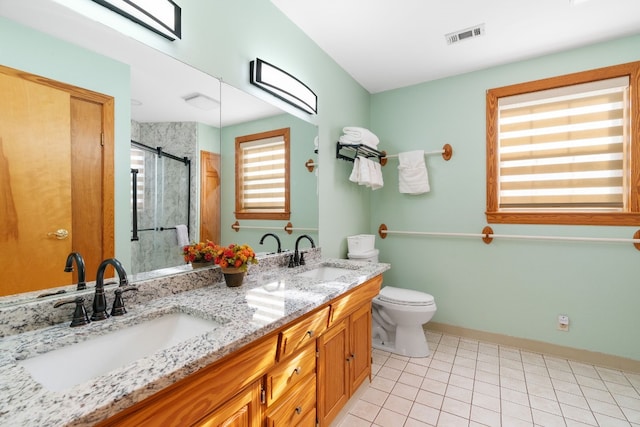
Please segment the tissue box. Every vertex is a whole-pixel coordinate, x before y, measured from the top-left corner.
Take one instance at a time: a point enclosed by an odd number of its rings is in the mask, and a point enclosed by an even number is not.
[[[375,243],[375,235],[363,234],[359,234],[361,235],[348,236],[348,252],[352,254],[358,254],[363,253],[370,252],[374,249]]]

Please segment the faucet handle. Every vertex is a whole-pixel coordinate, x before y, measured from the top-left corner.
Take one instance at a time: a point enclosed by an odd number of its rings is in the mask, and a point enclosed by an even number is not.
[[[290,255],[289,259],[288,268],[294,268],[295,266],[294,259],[294,255]]]
[[[125,287],[119,287],[114,291],[115,297],[111,312],[111,316],[120,316],[126,314],[126,309],[124,305],[124,301],[122,297],[122,293],[130,291],[136,291],[139,289],[134,286],[127,286]]]
[[[86,310],[84,306],[84,297],[76,297],[74,298],[60,301],[54,304],[54,308],[57,308],[61,306],[66,304],[75,303],[76,305],[73,315],[72,321],[70,325],[71,327],[75,327],[85,325],[90,323],[90,320],[87,314]]]
[[[304,252],[301,252],[300,254],[299,265],[306,265],[306,261],[304,259]]]

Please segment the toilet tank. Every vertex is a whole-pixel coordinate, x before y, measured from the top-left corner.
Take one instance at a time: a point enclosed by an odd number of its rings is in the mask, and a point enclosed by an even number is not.
[[[360,234],[360,235],[347,236],[348,250],[349,254],[364,254],[371,253],[375,248],[375,235],[369,234]]]

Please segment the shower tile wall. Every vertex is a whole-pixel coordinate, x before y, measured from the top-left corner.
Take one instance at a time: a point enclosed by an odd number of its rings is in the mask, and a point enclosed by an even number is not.
[[[191,161],[191,196],[189,234],[189,241],[197,240],[199,234],[197,216],[198,195],[197,124],[193,122],[167,123],[138,123],[132,121],[132,139],[150,147],[162,147],[163,151],[181,158],[188,157]],[[139,241],[132,243],[132,273],[144,272],[160,268],[184,264],[175,230],[157,232],[139,232]],[[164,158],[164,180],[158,185],[165,186],[165,191],[161,187],[158,197],[162,204],[160,211],[164,214],[157,226],[168,227],[186,223],[187,185],[185,178],[185,165],[177,161]],[[146,209],[155,205],[156,190],[155,175],[156,160],[146,161],[145,170],[145,209],[139,213],[139,228],[145,228],[154,223],[153,217],[155,209]],[[147,153],[145,159],[154,159],[153,154]]]

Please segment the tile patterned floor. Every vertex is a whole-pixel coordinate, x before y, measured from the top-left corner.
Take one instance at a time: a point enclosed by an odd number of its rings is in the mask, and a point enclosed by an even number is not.
[[[618,371],[509,347],[441,334],[426,332],[432,356],[427,358],[408,358],[377,350],[373,354],[373,375],[371,384],[363,386],[344,413],[333,425],[341,427],[420,427],[426,426],[451,427],[503,426],[508,427],[532,426],[565,427],[591,426],[612,427],[625,426],[640,427],[640,374]]]

